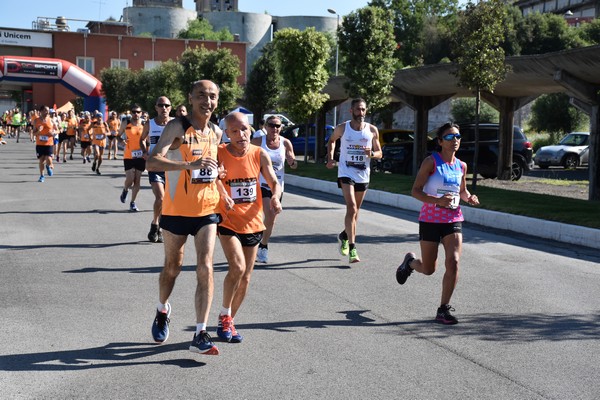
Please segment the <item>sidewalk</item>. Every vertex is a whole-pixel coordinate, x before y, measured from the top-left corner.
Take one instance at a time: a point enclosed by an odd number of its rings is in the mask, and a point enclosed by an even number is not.
[[[486,226],[494,227],[495,229],[512,231],[537,237],[591,248],[600,249],[600,230],[562,223],[509,214],[466,206],[461,206],[465,218],[468,222]],[[365,200],[370,202],[418,212],[422,203],[410,196],[395,194],[378,190],[369,189],[366,196]],[[341,192],[336,183],[309,178],[286,174],[285,184],[341,196]]]

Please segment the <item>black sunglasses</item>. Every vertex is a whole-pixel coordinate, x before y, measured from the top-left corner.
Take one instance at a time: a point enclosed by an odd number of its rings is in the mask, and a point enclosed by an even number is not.
[[[157,107],[162,107],[167,108],[171,107],[171,104],[167,104],[159,103],[161,104],[156,104]]]
[[[283,125],[279,124],[269,123],[267,125],[272,128],[279,128]]]
[[[140,110],[133,110],[130,112],[137,114],[139,114],[143,112]]]

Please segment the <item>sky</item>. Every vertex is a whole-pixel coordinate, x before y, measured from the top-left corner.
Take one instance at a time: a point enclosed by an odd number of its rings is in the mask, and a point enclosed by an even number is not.
[[[68,23],[71,31],[75,31],[79,28],[84,28],[87,22],[91,20],[104,20],[112,17],[117,20],[121,17],[123,8],[133,5],[133,0],[60,0],[56,1],[40,0],[29,0],[24,7],[5,6],[0,13],[0,27],[11,28],[32,29],[32,21],[36,21],[38,17],[49,17],[53,23],[56,17],[63,16],[69,19]],[[355,10],[366,6],[370,0],[239,0],[239,10],[244,12],[267,13],[277,16],[307,15],[314,16],[335,16],[326,11],[330,8],[336,11],[341,16],[346,15]],[[195,10],[195,4],[193,0],[183,0],[184,9]]]

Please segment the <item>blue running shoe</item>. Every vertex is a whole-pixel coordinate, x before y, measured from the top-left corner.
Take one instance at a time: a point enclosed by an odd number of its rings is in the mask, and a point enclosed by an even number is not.
[[[155,319],[152,325],[152,335],[155,341],[159,343],[165,342],[168,338],[169,334],[169,327],[168,325],[170,321],[171,305],[167,302],[167,312],[162,312],[157,310]]]
[[[232,340],[232,331],[231,326],[232,328],[233,322],[232,317],[228,315],[219,315],[218,327],[216,332],[218,337],[223,340],[229,342]]]
[[[50,166],[46,165],[46,169],[48,176],[53,176],[53,170],[54,169],[50,168]]]
[[[205,331],[201,331],[198,335],[194,335],[194,337],[189,349],[192,352],[205,355],[219,355],[219,351],[212,341],[212,339],[209,334]]]
[[[120,196],[120,200],[123,204],[124,203],[126,202],[127,194],[128,194],[127,190],[123,190]]]
[[[42,175],[41,175],[38,180],[38,182],[43,182],[45,181],[45,177]]]

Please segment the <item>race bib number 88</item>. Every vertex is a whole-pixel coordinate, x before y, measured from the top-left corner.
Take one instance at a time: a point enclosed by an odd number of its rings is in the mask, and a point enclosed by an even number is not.
[[[216,178],[216,170],[209,168],[200,168],[202,169],[192,170],[191,173],[191,184],[202,184],[209,183],[213,182]]]

